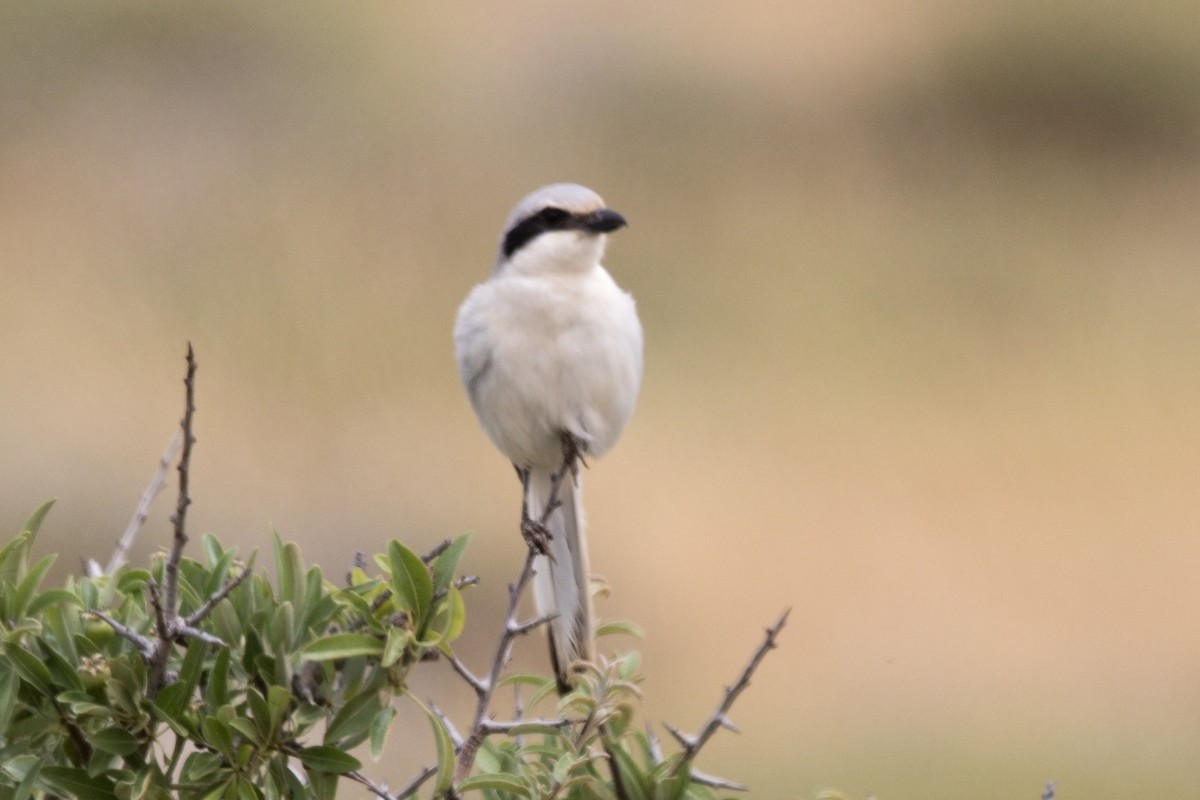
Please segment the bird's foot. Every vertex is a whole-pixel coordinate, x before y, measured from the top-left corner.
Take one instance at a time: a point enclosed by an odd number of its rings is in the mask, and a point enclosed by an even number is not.
[[[549,548],[549,542],[553,536],[545,524],[524,514],[522,518],[520,527],[521,533],[529,549],[536,554],[550,557]]]

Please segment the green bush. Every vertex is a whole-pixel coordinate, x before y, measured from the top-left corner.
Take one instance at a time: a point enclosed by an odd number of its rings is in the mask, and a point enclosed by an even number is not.
[[[306,566],[297,545],[273,537],[274,580],[209,534],[200,538],[201,560],[185,555],[195,364],[190,351],[173,544],[146,569],[126,566],[122,551],[110,568],[70,577],[60,589],[41,587],[55,556],[33,557],[36,535],[52,504],[42,505],[0,555],[0,800],[60,797],[101,800],[333,798],[342,781],[353,781],[384,800],[418,795],[450,799],[472,792],[485,799],[528,798],[655,800],[714,797],[714,790],[741,788],[694,771],[691,764],[705,743],[727,720],[725,715],[785,623],[781,617],[696,736],[667,727],[679,747],[667,756],[639,718],[638,653],[582,666],[570,692],[560,698],[555,677],[504,673],[515,640],[547,620],[517,621],[521,596],[532,575],[532,555],[510,591],[508,612],[487,672],[477,676],[453,654],[467,616],[463,590],[475,580],[457,575],[469,538],[449,540],[423,557],[394,540],[384,553],[354,567],[343,586],[329,581],[318,566]],[[425,709],[438,758],[394,791],[372,780],[354,752],[380,756],[401,698]],[[447,660],[476,698],[475,716],[463,736],[435,706],[424,706],[406,690],[410,673],[434,660]],[[525,716],[503,721],[493,719],[496,691],[517,685],[525,695]],[[158,489],[170,459],[165,455],[156,482],[142,500],[133,533]],[[633,625],[614,625],[596,633],[637,632]]]
[[[209,535],[202,538],[203,561],[183,557],[178,564],[179,616],[197,628],[170,646],[156,687],[157,588],[164,584],[165,555],[147,569],[123,568],[117,574],[69,579],[63,588],[40,587],[54,556],[31,561],[36,533],[51,504],[47,502],[0,553],[0,634],[3,638],[0,695],[0,798],[67,796],[88,799],[332,797],[342,776],[370,785],[353,750],[366,743],[373,758],[380,754],[411,670],[435,658],[453,658],[452,644],[463,629],[466,607],[455,574],[468,540],[463,535],[424,559],[395,541],[373,561],[373,573],[356,566],[346,587],[334,586],[316,566],[305,566],[298,547],[274,537],[275,584]],[[484,733],[470,776],[455,776],[464,743],[440,714],[427,708],[439,760],[426,771],[434,796],[479,791],[483,797],[642,798],[710,797],[711,789],[690,780],[688,765],[678,755],[665,759],[649,734],[633,724],[639,699],[636,652],[584,671],[572,692],[556,701],[556,716],[499,723],[483,719]],[[527,687],[529,709],[554,702],[555,680],[547,675],[516,674],[497,682]],[[209,601],[232,585],[218,603]]]

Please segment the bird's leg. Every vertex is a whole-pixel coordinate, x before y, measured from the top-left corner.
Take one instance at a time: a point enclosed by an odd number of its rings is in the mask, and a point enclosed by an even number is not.
[[[552,535],[547,526],[550,515],[563,504],[559,496],[563,483],[569,474],[573,479],[577,476],[580,463],[587,467],[583,457],[587,444],[566,430],[559,434],[562,444],[563,460],[560,468],[551,474],[550,492],[539,519],[533,519],[529,512],[529,495],[530,469],[514,465],[523,488],[522,511],[520,529],[527,544],[536,554],[549,556],[548,543]]]
[[[560,483],[565,473],[569,470],[573,477],[577,476],[579,466],[588,467],[584,457],[587,447],[586,442],[566,430],[560,432],[563,456],[563,463],[558,473]]]
[[[530,469],[521,467],[514,464],[515,469],[522,484],[522,506],[520,528],[521,533],[531,551],[540,555],[549,555],[548,546],[551,535],[545,523],[554,502],[556,502],[555,492],[551,492],[551,504],[547,504],[547,511],[543,513],[541,520],[534,520],[529,513],[529,491]]]

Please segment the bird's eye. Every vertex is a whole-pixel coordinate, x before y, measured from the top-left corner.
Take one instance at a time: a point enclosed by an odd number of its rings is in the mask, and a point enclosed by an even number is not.
[[[569,216],[568,212],[562,209],[555,207],[547,207],[541,211],[539,215],[544,223],[551,225],[557,225],[563,223]]]

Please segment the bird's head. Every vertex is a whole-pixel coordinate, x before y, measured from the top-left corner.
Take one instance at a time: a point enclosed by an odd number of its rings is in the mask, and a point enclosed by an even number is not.
[[[605,206],[599,195],[584,186],[568,183],[559,183],[542,187],[523,198],[511,212],[500,245],[496,269],[526,274],[583,271],[598,265],[605,249],[607,234],[628,224],[623,216]]]

